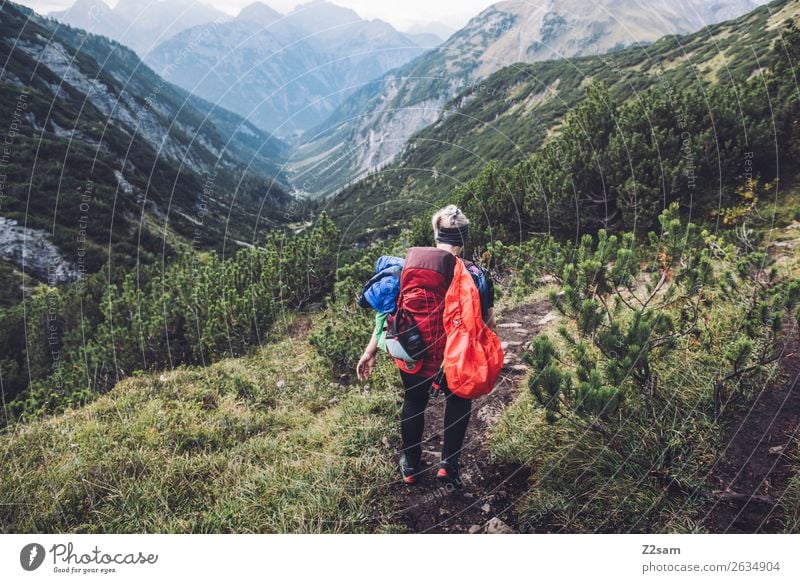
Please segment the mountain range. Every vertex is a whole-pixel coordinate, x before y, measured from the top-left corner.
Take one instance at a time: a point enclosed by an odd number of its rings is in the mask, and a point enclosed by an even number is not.
[[[244,8],[235,19],[225,22],[215,22],[185,30],[159,45],[145,56],[145,61],[166,79],[206,99],[240,114],[262,129],[289,139],[323,122],[354,90],[440,44],[441,40],[434,35],[412,36],[401,33],[382,20],[363,20],[355,11],[322,1],[315,1],[298,7],[287,15],[282,15],[263,3],[256,2]]]
[[[326,208],[339,225],[347,225],[349,238],[369,240],[382,237],[404,226],[408,217],[446,202],[491,162],[513,167],[541,148],[550,138],[559,134],[565,117],[585,98],[588,87],[594,84],[605,84],[613,101],[619,103],[653,88],[679,95],[694,90],[703,92],[713,85],[731,86],[735,92],[755,75],[772,65],[778,53],[773,47],[778,38],[779,24],[786,19],[800,17],[800,0],[778,0],[735,19],[715,24],[689,35],[668,35],[651,44],[605,54],[513,65],[499,70],[480,82],[470,85],[442,108],[442,114],[435,122],[416,133],[402,147],[397,157],[382,169],[347,187],[326,202]]]
[[[325,122],[305,133],[300,145],[290,158],[290,177],[296,189],[311,196],[327,196],[392,162],[405,147],[411,136],[439,119],[446,105],[461,92],[499,70],[515,64],[562,59],[618,51],[626,47],[649,44],[665,35],[688,33],[755,8],[765,0],[658,0],[648,3],[625,0],[599,0],[587,3],[579,0],[508,0],[491,6],[475,17],[442,45],[359,89],[337,108]]]
[[[48,16],[66,24],[115,40],[132,49],[140,55],[145,55],[159,44],[186,29],[198,25],[229,20],[230,16],[209,6],[193,0],[150,0],[143,2],[136,0],[119,0],[112,8],[102,0],[76,0],[72,6],[65,10],[49,12]]]
[[[508,0],[489,7],[441,44],[426,51],[407,35],[378,20],[366,21],[351,10],[320,0],[300,6],[285,16],[260,1],[245,7],[236,18],[205,15],[206,23],[185,28],[147,53],[144,59],[165,79],[222,107],[212,107],[202,99],[190,98],[219,113],[224,106],[249,121],[243,126],[259,132],[250,147],[259,150],[260,172],[300,194],[319,198],[341,192],[330,204],[335,215],[346,219],[363,200],[386,202],[415,195],[433,197],[437,182],[408,170],[414,168],[427,169],[427,175],[467,178],[489,160],[514,162],[524,150],[541,144],[563,114],[581,98],[586,80],[575,67],[588,67],[602,78],[592,54],[625,54],[625,47],[646,47],[664,35],[686,33],[749,11],[765,0],[657,0],[647,3],[624,0],[599,0],[588,6],[576,0]],[[363,179],[381,169],[391,170],[392,179],[382,184]],[[264,133],[264,129],[291,140],[294,149]],[[256,147],[259,138],[275,149],[267,152]],[[127,13],[117,6],[110,12],[121,18]],[[525,63],[543,63],[539,68],[527,69]]]

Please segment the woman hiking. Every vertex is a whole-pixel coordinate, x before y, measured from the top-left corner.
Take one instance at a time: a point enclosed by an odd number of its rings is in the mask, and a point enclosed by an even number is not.
[[[414,484],[421,470],[422,439],[424,428],[424,414],[433,386],[439,385],[445,397],[444,438],[437,478],[442,482],[460,488],[462,484],[459,475],[459,458],[471,413],[471,400],[460,397],[450,391],[441,369],[445,348],[446,337],[443,318],[445,296],[452,280],[456,262],[463,252],[468,234],[469,221],[459,208],[451,205],[438,211],[431,219],[436,247],[413,247],[408,249],[401,276],[401,291],[403,307],[412,314],[426,347],[424,354],[413,367],[399,368],[404,390],[404,397],[401,419],[402,452],[399,459],[399,468],[405,484]],[[373,371],[378,350],[379,322],[357,366],[358,380],[365,381]],[[493,302],[494,289],[491,280],[484,271],[487,284],[481,301],[484,323],[496,333]],[[480,268],[465,261],[473,270]]]

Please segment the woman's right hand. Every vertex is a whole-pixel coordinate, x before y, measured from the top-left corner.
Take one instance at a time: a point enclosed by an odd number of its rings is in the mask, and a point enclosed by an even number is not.
[[[376,353],[365,352],[360,359],[356,369],[358,379],[362,382],[367,380],[373,372],[376,359]]]

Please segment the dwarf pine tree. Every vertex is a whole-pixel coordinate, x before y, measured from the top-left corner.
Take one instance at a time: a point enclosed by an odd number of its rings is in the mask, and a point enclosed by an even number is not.
[[[3,332],[18,331],[17,336],[0,335],[0,345],[7,349],[0,360],[0,370],[11,382],[10,407],[13,417],[31,417],[88,402],[122,378],[141,371],[159,370],[185,364],[207,365],[222,358],[241,355],[267,340],[273,325],[283,309],[297,309],[321,300],[332,291],[340,237],[333,222],[323,213],[314,225],[299,234],[270,233],[263,247],[242,249],[224,261],[215,253],[184,252],[166,266],[144,265],[133,271],[111,274],[96,274],[79,283],[56,289],[41,285],[28,303],[0,313]]]
[[[661,234],[649,233],[649,246],[637,246],[634,234],[613,235],[601,230],[595,237],[584,235],[571,259],[565,262],[561,275],[562,291],[552,293],[550,300],[568,321],[558,329],[558,343],[545,335],[535,338],[525,358],[533,370],[527,385],[551,423],[561,419],[582,419],[598,430],[626,416],[622,410],[629,401],[633,407],[669,397],[662,394],[656,365],[675,350],[696,348],[712,351],[717,340],[705,325],[715,301],[733,302],[742,313],[736,340],[724,347],[725,363],[714,384],[713,400],[719,412],[722,387],[775,362],[774,348],[784,320],[795,313],[800,292],[800,281],[779,281],[766,254],[730,245],[723,252],[710,235],[691,223],[681,221],[677,205],[673,205],[660,215]],[[715,261],[714,253],[737,258],[734,262]],[[714,264],[735,266],[716,275]]]
[[[781,279],[753,237],[731,232],[716,236],[680,219],[677,205],[671,206],[659,216],[660,234],[651,233],[646,241],[637,241],[633,234],[613,235],[601,230],[595,237],[585,236],[563,264],[560,289],[549,297],[564,319],[556,334],[535,337],[524,357],[531,368],[527,386],[537,405],[543,409],[548,423],[565,425],[576,437],[575,447],[582,450],[584,436],[598,436],[607,452],[633,475],[653,478],[661,487],[693,496],[703,495],[704,487],[687,468],[697,465],[695,432],[716,422],[728,407],[746,399],[754,389],[763,390],[768,367],[787,355],[782,344],[782,326],[798,318],[799,281]]]

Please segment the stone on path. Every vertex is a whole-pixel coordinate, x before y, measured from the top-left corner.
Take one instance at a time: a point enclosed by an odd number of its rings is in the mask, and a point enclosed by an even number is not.
[[[551,321],[555,320],[555,315],[551,312],[549,312],[549,313],[542,317],[537,323],[538,326],[544,326],[551,322]]]
[[[512,534],[515,532],[507,524],[497,517],[494,517],[486,523],[485,528],[485,532],[488,534]]]

